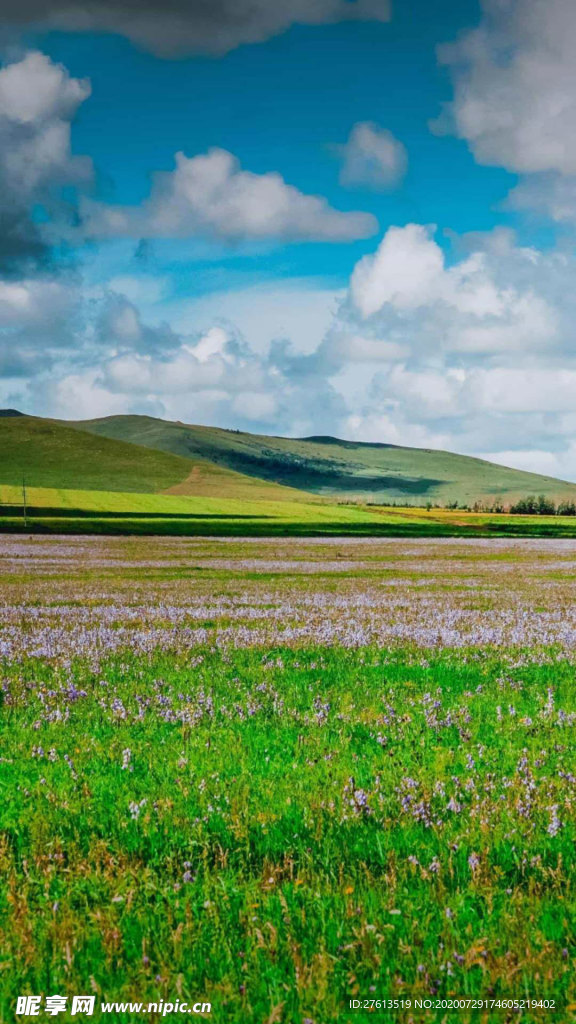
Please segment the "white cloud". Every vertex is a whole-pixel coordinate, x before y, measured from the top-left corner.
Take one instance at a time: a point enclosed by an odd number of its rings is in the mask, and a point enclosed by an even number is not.
[[[386,189],[398,184],[405,175],[407,166],[407,154],[404,145],[389,131],[372,122],[359,122],[353,128],[345,145],[338,148],[342,163],[340,181],[343,186],[361,185],[376,189]]]
[[[378,400],[407,413],[421,424],[444,420],[453,420],[452,430],[457,420],[470,416],[495,415],[504,417],[515,414],[531,415],[568,413],[573,407],[576,384],[576,368],[562,368],[547,370],[539,364],[525,371],[521,366],[484,367],[472,366],[465,369],[445,365],[435,368],[421,364],[412,368],[400,363],[390,367],[387,373],[376,378]]]
[[[30,412],[38,414],[56,415],[67,419],[86,419],[126,413],[128,407],[126,396],[112,392],[102,384],[99,378],[99,370],[94,367],[76,372],[61,373],[54,377],[30,382]]]
[[[76,342],[73,325],[78,312],[79,297],[72,282],[63,278],[0,279],[0,378],[33,378],[52,366],[60,359],[65,359]]]
[[[109,318],[109,327],[111,335],[120,342],[134,343],[140,339],[142,330],[140,318],[136,309],[129,303],[123,303],[111,311]]]
[[[141,354],[158,353],[165,353],[176,349],[180,343],[180,339],[166,322],[151,325],[143,321],[140,311],[126,296],[110,291],[105,291],[96,304],[97,314],[95,329],[98,340],[106,346],[111,347],[118,353],[128,350],[133,350]]]
[[[562,176],[558,173],[550,172],[525,177],[509,194],[506,201],[506,205],[509,209],[532,210],[557,223],[565,223],[572,224],[576,223],[576,176]]]
[[[443,251],[424,226],[412,224],[402,228],[390,228],[374,255],[364,257],[357,265],[351,277],[350,298],[362,321],[373,319],[376,331],[380,322],[386,340],[399,344],[418,345],[419,339],[439,350],[481,353],[549,346],[555,342],[559,331],[554,305],[536,291],[539,284],[537,268],[541,258],[533,250],[508,247],[500,250],[498,259],[486,251],[477,251],[452,266],[447,266]]]
[[[274,238],[296,241],[347,241],[368,237],[377,231],[377,222],[371,214],[359,212],[341,212],[331,208],[324,198],[305,194],[285,182],[279,174],[272,172],[261,175],[242,170],[237,159],[226,150],[212,149],[206,154],[190,158],[181,153],[176,154],[175,171],[157,173],[150,198],[140,207],[115,207],[85,199],[81,209],[86,233],[93,237],[176,238],[204,235],[230,240],[262,240]]]
[[[382,362],[388,363],[408,358],[410,351],[409,344],[400,344],[392,340],[384,340],[380,337],[369,337],[358,332],[347,331],[336,326],[328,333],[323,347],[326,355],[333,361],[335,365],[345,366],[348,361],[353,360],[355,365],[364,363],[371,364]]]
[[[326,373],[343,398],[348,412],[335,432],[357,439],[444,449],[480,456],[503,452],[502,463],[537,470],[548,464],[565,479],[576,474],[576,446],[571,447],[576,425],[573,406],[576,383],[575,331],[576,311],[571,281],[576,269],[575,257],[557,250],[546,253],[516,245],[510,232],[472,236],[459,242],[460,251],[447,258],[428,230],[419,224],[389,230],[375,254],[360,261],[352,275],[349,296],[309,366],[315,374]]]
[[[156,0],[51,0],[2,0],[2,19],[19,27],[27,23],[72,31],[90,31],[119,33],[158,55],[171,57],[191,53],[222,54],[242,44],[260,42],[280,33],[297,23],[313,25],[350,20],[388,21],[390,14],[389,0],[282,0],[197,0],[165,0],[159,5]]]
[[[250,420],[255,423],[262,422],[272,422],[276,413],[278,408],[278,404],[274,395],[266,392],[247,391],[235,397],[232,403],[232,411],[245,420]]]
[[[480,457],[502,465],[557,478],[570,481],[576,480],[576,443],[568,442],[558,451],[548,451],[542,448],[516,449],[483,453]]]
[[[227,395],[257,390],[259,380],[263,381],[263,365],[244,342],[220,327],[213,327],[199,337],[179,339],[177,347],[171,352],[147,352],[129,351],[115,355],[104,362],[102,369],[102,379],[112,391],[150,397],[155,395],[170,396],[206,391],[220,391]]]
[[[576,7],[573,0],[482,0],[484,16],[479,27],[463,36],[457,43],[439,47],[440,60],[450,66],[454,83],[454,98],[431,128],[441,133],[452,133],[467,141],[479,163],[501,166],[524,176],[511,193],[508,205],[514,209],[532,208],[557,222],[576,223],[576,66],[574,59],[576,44]]]
[[[229,346],[229,338],[225,330],[220,327],[212,327],[207,331],[193,347],[189,350],[200,363],[205,363],[209,361],[214,357],[219,357],[226,363],[232,362],[233,356]]]
[[[266,284],[209,293],[198,297],[170,302],[167,307],[167,315],[175,330],[185,334],[194,329],[199,324],[207,324],[219,320],[233,322],[244,336],[250,339],[251,348],[264,354],[269,350],[271,339],[288,337],[298,352],[310,353],[316,349],[329,328],[339,303],[345,297],[346,289],[329,288],[321,281],[306,279],[282,279]]]
[[[538,365],[526,370],[519,366],[472,370],[467,377],[467,385],[466,404],[470,407],[489,412],[514,413],[558,413],[571,410],[574,406],[574,396],[576,392],[576,368],[548,368]]]
[[[517,172],[559,171],[564,174],[576,174],[576,65],[574,61],[576,42],[576,7],[572,0],[483,0],[484,17],[479,27],[463,36],[457,43],[440,48],[440,59],[452,68],[455,91],[454,101],[447,108],[439,130],[450,130],[467,140],[479,163],[500,165]]]
[[[351,286],[352,299],[363,317],[370,317],[389,303],[400,310],[417,309],[435,298],[444,273],[444,262],[441,250],[429,236],[427,229],[421,225],[411,224],[404,228],[393,227],[389,229],[375,254],[363,258],[357,265],[352,275]]]
[[[24,407],[41,414],[85,417],[123,411],[159,415],[183,420],[271,432],[296,428],[298,433],[317,433],[343,404],[326,378],[306,375],[300,382],[290,374],[290,363],[283,364],[282,355],[271,346],[269,351],[257,352],[232,325],[212,324],[203,331],[177,335],[167,323],[150,324],[126,297],[108,291],[70,312],[69,321],[75,320],[74,343],[64,351],[58,325],[46,323],[45,338],[36,334],[20,360],[10,363],[12,340],[4,354],[2,346],[2,294],[0,290],[0,369],[8,365],[11,375],[22,379]],[[5,297],[10,299],[11,308],[24,300],[15,285]],[[46,358],[38,358],[43,348]]]
[[[33,51],[0,70],[0,269],[38,261],[46,251],[46,237],[53,225],[41,225],[32,215],[33,206],[39,204],[61,220],[65,210],[57,191],[61,186],[88,181],[92,172],[91,160],[72,155],[70,135],[71,122],[78,108],[91,93],[88,81],[72,78],[64,67],[40,53]]]
[[[0,72],[0,114],[13,122],[24,124],[39,124],[56,118],[68,120],[75,112],[78,107],[91,93],[89,81],[71,78],[64,66],[53,62],[45,55],[37,51],[30,51],[20,60],[6,66]]]
[[[428,425],[412,424],[398,417],[397,412],[393,411],[389,414],[383,414],[377,410],[365,409],[362,414],[353,413],[347,417],[343,425],[343,435],[346,439],[361,441],[369,440],[373,442],[403,446],[427,448],[441,450],[449,447],[451,439],[449,434],[442,434],[431,431]]]
[[[16,327],[22,329],[37,328],[53,323],[56,318],[60,323],[71,311],[72,297],[68,288],[61,282],[54,280],[37,278],[28,280],[0,280],[0,328]]]

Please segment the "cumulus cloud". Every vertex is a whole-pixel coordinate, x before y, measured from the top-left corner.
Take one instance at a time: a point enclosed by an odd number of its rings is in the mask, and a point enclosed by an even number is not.
[[[311,353],[316,349],[330,326],[336,308],[346,293],[346,287],[335,289],[327,286],[324,278],[284,278],[256,283],[249,286],[210,292],[197,297],[180,298],[167,305],[167,316],[175,329],[185,333],[195,323],[209,323],[217,320],[233,322],[258,353],[269,349],[272,323],[274,338],[292,338],[300,352]]]
[[[442,127],[467,140],[478,160],[483,163],[500,165],[517,172],[558,171],[565,174],[576,174],[576,66],[573,59],[576,42],[576,8],[572,0],[483,0],[484,18],[479,28],[464,35],[457,43],[440,48],[440,59],[452,69],[455,89],[454,101],[446,109]]]
[[[396,402],[412,409],[412,416],[417,407],[416,419],[420,422],[461,419],[467,416],[522,414],[558,414],[572,410],[576,383],[576,370],[574,366],[547,369],[538,363],[527,369],[519,365],[497,366],[472,366],[465,368],[445,365],[440,369],[424,365],[409,367],[402,364],[393,365],[386,376],[377,378],[381,396],[386,391]]]
[[[371,214],[359,212],[341,212],[334,209],[321,197],[304,194],[285,182],[277,172],[258,175],[242,169],[237,159],[230,153],[221,149],[211,149],[208,153],[190,158],[181,153],[177,153],[175,171],[157,173],[149,199],[140,207],[114,207],[86,199],[81,206],[84,231],[91,237],[178,238],[201,235],[233,240],[282,238],[286,240],[347,241],[371,236],[377,229],[377,222]]]
[[[167,323],[152,326],[144,322],[138,307],[123,294],[109,289],[99,305],[95,328],[96,338],[107,348],[113,347],[118,351],[133,351],[141,354],[166,353],[177,348],[180,343],[179,337]]]
[[[366,316],[355,302],[356,276],[322,344],[313,353],[298,352],[286,339],[272,343],[267,353],[257,353],[238,334],[226,327],[212,327],[200,336],[184,336],[170,352],[138,350],[137,315],[128,317],[123,349],[108,355],[99,381],[113,394],[125,393],[127,404],[161,401],[166,409],[182,411],[187,402],[217,422],[292,433],[327,432],[394,443],[444,447],[473,453],[529,444],[536,451],[538,442],[562,448],[573,425],[566,422],[576,378],[576,365],[572,352],[571,310],[558,308],[558,298],[575,265],[514,246],[512,238],[491,238],[475,240],[476,249],[449,266],[429,230],[419,225],[390,231],[382,243],[389,252],[388,269],[396,273],[395,246],[400,254],[408,249],[418,276],[412,283],[397,273],[391,282],[386,266],[381,264],[371,312]]]
[[[205,391],[223,391],[229,394],[253,385],[260,371],[258,362],[247,347],[240,345],[238,339],[220,327],[213,327],[196,339],[180,339],[178,346],[174,351],[163,352],[155,355],[138,352],[127,352],[113,356],[104,363],[102,378],[109,389],[127,394],[172,396]]]
[[[533,211],[560,224],[576,224],[576,176],[562,176],[554,172],[531,175],[525,178],[510,192],[506,202],[507,208]]]
[[[407,154],[404,145],[389,131],[371,122],[359,122],[353,128],[345,145],[337,147],[342,163],[340,181],[343,186],[365,186],[375,189],[386,189],[398,184],[405,175],[407,166]]]
[[[425,344],[437,350],[479,353],[529,349],[554,344],[558,336],[559,328],[555,306],[536,290],[538,278],[536,264],[546,262],[535,250],[516,248],[512,245],[489,252],[475,251],[451,266],[447,266],[443,251],[434,239],[430,230],[422,225],[410,224],[403,228],[390,228],[375,254],[364,257],[356,266],[351,278],[350,299],[362,322],[373,319],[389,342]]]
[[[67,287],[55,280],[37,278],[28,280],[0,280],[0,328],[37,328],[56,319],[60,322],[71,313],[71,294]]]
[[[2,116],[14,123],[39,125],[43,127],[47,121],[68,120],[90,93],[90,86],[87,80],[72,79],[64,66],[53,62],[46,55],[33,50],[20,60],[4,67],[0,73],[0,109]],[[70,153],[58,153],[57,162],[62,163],[63,154],[67,161]]]
[[[351,293],[353,301],[364,318],[376,313],[389,303],[398,309],[419,308],[436,297],[444,272],[444,259],[439,247],[429,236],[427,229],[422,225],[411,224],[404,228],[390,228],[375,254],[364,257],[355,268],[351,282]]]
[[[325,422],[334,422],[344,404],[326,378],[308,373],[299,381],[272,351],[257,352],[233,324],[208,324],[205,329],[176,334],[165,322],[148,322],[125,296],[106,291],[84,303],[81,290],[68,294],[68,307],[52,298],[54,312],[38,326],[35,307],[16,291],[24,284],[20,281],[9,293],[0,289],[0,405],[13,393],[17,377],[24,410],[70,418],[133,412],[268,432],[294,429],[301,434],[319,432]],[[14,331],[3,326],[12,323],[18,306],[24,308],[27,301],[30,308],[27,328],[21,316]]]
[[[85,80],[72,78],[64,67],[38,52],[29,52],[24,57],[0,69],[0,272],[29,267],[47,256],[47,228],[31,215],[34,206],[40,206],[54,216],[61,217],[65,214],[58,190],[63,186],[83,182],[90,178],[92,167],[90,160],[72,155],[70,137],[71,122],[78,108],[90,94],[90,84]]]
[[[387,21],[390,16],[389,0],[285,0],[281,3],[274,0],[165,0],[161,5],[155,0],[2,0],[2,20],[19,28],[27,25],[76,31],[112,32],[126,36],[136,44],[158,55],[168,57],[196,53],[223,54],[242,44],[260,42],[285,31],[293,24],[313,25],[355,20]]]
[[[389,230],[375,253],[359,262],[322,342],[314,349],[299,347],[277,332],[284,315],[267,306],[268,346],[256,345],[230,323],[216,322],[213,312],[203,325],[188,311],[184,329],[175,330],[160,302],[153,321],[131,299],[108,288],[92,294],[89,302],[57,280],[13,280],[0,286],[0,366],[6,379],[2,393],[13,394],[17,377],[29,396],[25,408],[54,415],[85,416],[134,411],[267,433],[307,434],[330,433],[354,439],[439,448],[495,457],[506,464],[537,468],[550,464],[561,477],[576,475],[576,416],[572,400],[576,387],[574,258],[568,253],[543,253],[517,245],[512,235],[501,232],[459,240],[460,247],[446,257],[429,227],[413,225]]]
[[[33,377],[52,366],[57,358],[75,345],[74,323],[77,307],[77,295],[68,281],[47,278],[15,279],[0,280],[0,377],[15,378]]]
[[[245,339],[231,326],[214,325],[198,335],[181,337],[178,348],[167,353],[144,354],[126,351],[106,358],[95,383],[101,394],[102,389],[114,396],[124,395],[125,407],[149,407],[158,400],[168,414],[188,421],[213,422],[232,427],[242,426],[251,430],[273,431],[281,428],[302,433],[315,433],[344,406],[327,379],[308,374],[299,379],[282,359],[279,351],[262,354],[256,353]]]
[[[483,18],[478,28],[464,35],[457,43],[439,47],[440,60],[450,68],[454,84],[454,100],[446,105],[442,115],[432,126],[438,133],[452,133],[467,141],[478,162],[503,167],[524,177],[510,195],[509,206],[519,209],[531,208],[557,222],[576,223],[576,67],[573,56],[576,45],[576,7],[571,0],[483,0]]]
[[[502,463],[537,469],[549,462],[562,477],[576,476],[576,449],[571,440],[576,429],[576,416],[571,412],[576,384],[576,359],[574,345],[575,304],[570,283],[576,267],[574,256],[555,251],[545,253],[517,245],[512,234],[501,231],[461,239],[448,257],[437,243],[431,229],[419,224],[389,230],[375,253],[360,260],[351,277],[349,293],[318,351],[304,358],[282,347],[282,365],[292,378],[309,373],[318,381],[324,373],[344,400],[346,410],[335,432],[353,439],[444,449],[482,456],[503,451]]]

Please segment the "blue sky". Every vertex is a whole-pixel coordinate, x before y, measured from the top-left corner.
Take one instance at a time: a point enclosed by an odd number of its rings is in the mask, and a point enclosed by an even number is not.
[[[415,0],[398,6],[389,24],[361,23],[295,27],[264,44],[246,45],[216,59],[207,55],[166,61],[135,48],[128,40],[116,36],[57,33],[29,36],[29,42],[65,65],[73,76],[91,78],[92,94],[74,121],[74,149],[91,155],[97,171],[99,192],[111,202],[139,203],[147,196],[153,171],[171,169],[178,149],[191,156],[217,146],[236,154],[244,167],[260,174],[275,170],[304,192],[321,194],[340,210],[370,210],[382,227],[414,221],[438,224],[457,233],[489,230],[501,222],[518,226],[519,217],[497,210],[515,179],[502,168],[478,168],[464,141],[432,135],[427,124],[451,97],[449,75],[437,63],[435,48],[439,41],[453,38],[480,18],[477,2],[441,0],[433,5]],[[372,121],[383,124],[405,145],[411,155],[406,177],[399,187],[378,193],[360,184],[352,190],[339,186],[339,163],[333,147],[344,142],[357,121]],[[264,261],[258,253],[223,253],[234,274],[245,273],[247,278],[316,276],[344,285],[357,258],[372,248],[370,240],[348,245],[269,246]],[[186,262],[187,247],[156,247],[155,258],[170,269],[173,261]]]
[[[0,17],[0,328],[0,401],[34,412],[74,417],[133,411],[270,432],[322,433],[454,449],[565,477],[576,477],[572,399],[576,383],[572,299],[576,205],[576,85],[571,56],[576,39],[576,14],[568,0],[513,0],[505,6],[471,0],[397,0],[388,12],[387,0],[287,0],[283,7],[216,0],[208,16],[197,0],[144,1],[135,17],[128,0],[85,7],[83,0],[49,0],[40,18],[35,0],[8,0]]]

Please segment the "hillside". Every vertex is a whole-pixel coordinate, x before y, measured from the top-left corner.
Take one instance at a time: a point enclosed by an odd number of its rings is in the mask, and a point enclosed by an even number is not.
[[[555,500],[576,499],[576,484],[500,466],[483,460],[446,452],[373,443],[351,442],[329,437],[294,439],[256,435],[222,429],[171,422],[143,416],[114,416],[77,423],[77,427],[97,435],[127,441],[190,458],[200,458],[252,477],[331,498],[384,503],[391,502],[425,506],[427,502],[472,504],[476,501],[511,503],[528,494],[543,494]]]
[[[24,477],[28,487],[70,488],[94,490],[157,492],[178,484],[188,476],[191,468],[189,462],[181,456],[140,447],[125,442],[89,434],[80,433],[72,427],[61,423],[29,416],[9,416],[0,418],[0,484],[21,485]]]
[[[298,493],[253,479],[201,460],[79,430],[62,422],[20,415],[12,412],[0,418],[0,484],[20,488],[25,477],[27,489],[40,488],[119,492],[160,493],[259,500],[281,500],[288,495],[292,500],[300,498]]]

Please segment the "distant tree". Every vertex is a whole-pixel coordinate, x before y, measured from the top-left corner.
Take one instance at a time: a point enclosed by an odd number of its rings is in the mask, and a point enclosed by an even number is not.
[[[538,515],[555,515],[556,511],[556,507],[554,501],[550,500],[543,495],[538,496]]]
[[[538,513],[538,500],[535,495],[529,495],[526,497],[521,499],[509,508],[512,514],[529,515],[534,515]]]
[[[576,503],[573,501],[566,501],[559,504],[557,508],[557,514],[560,516],[576,516]]]
[[[529,495],[521,499],[510,507],[510,514],[531,515],[556,515],[556,507],[554,501],[548,498],[544,494],[537,497],[533,495]]]

